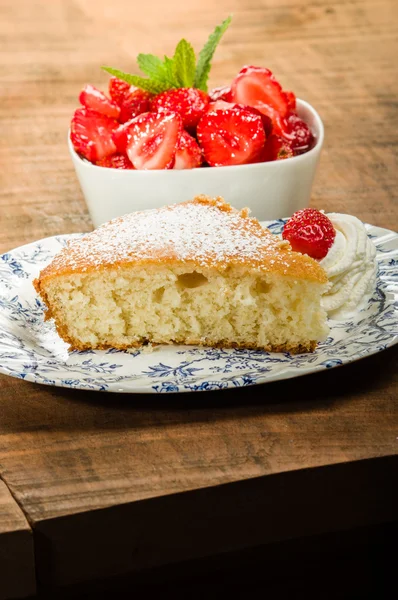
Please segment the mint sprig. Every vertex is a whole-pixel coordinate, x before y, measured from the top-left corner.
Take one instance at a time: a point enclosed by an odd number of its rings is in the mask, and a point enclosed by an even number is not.
[[[138,54],[137,62],[140,69],[148,78],[127,73],[111,67],[103,66],[103,70],[128,83],[151,93],[158,94],[169,89],[194,87],[207,92],[207,83],[211,67],[211,63],[215,50],[233,17],[229,16],[211,33],[196,62],[196,57],[192,46],[187,40],[183,39],[178,43],[172,58],[165,56],[163,60],[151,54]]]
[[[198,62],[196,68],[194,86],[206,92],[208,91],[207,83],[211,67],[211,63],[215,50],[231,21],[232,16],[230,16],[224,20],[222,24],[216,27],[214,31],[209,37],[205,45],[199,54]]]

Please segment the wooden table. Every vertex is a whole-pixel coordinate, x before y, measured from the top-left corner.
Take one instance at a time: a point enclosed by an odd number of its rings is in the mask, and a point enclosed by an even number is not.
[[[244,389],[177,397],[119,396],[43,387],[1,376],[0,384],[0,598],[18,597],[53,590],[59,586],[88,584],[97,579],[123,577],[139,570],[300,537],[397,520],[397,348],[340,369],[299,379]],[[353,213],[365,221],[398,230],[397,199],[397,8],[394,0],[332,0],[252,2],[248,0],[190,3],[152,1],[150,14],[142,3],[98,0],[35,1],[3,0],[0,9],[1,56],[0,147],[0,252],[54,234],[90,230],[91,225],[67,150],[66,133],[80,88],[87,81],[105,88],[107,77],[98,67],[108,63],[130,71],[138,51],[171,52],[177,40],[186,35],[198,49],[213,26],[232,11],[235,19],[216,54],[210,83],[227,84],[244,62],[269,66],[285,86],[316,106],[326,125],[326,142],[311,204],[329,210]]]

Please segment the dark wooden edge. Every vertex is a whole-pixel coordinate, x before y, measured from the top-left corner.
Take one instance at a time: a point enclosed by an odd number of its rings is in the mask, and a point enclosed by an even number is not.
[[[392,597],[390,592],[395,586],[395,563],[398,522],[381,524],[269,544],[190,561],[185,561],[155,568],[57,589],[56,594],[57,600],[102,600],[131,598],[137,593],[151,597],[174,598],[215,598],[224,597],[223,592],[239,598],[255,598],[254,593],[259,591],[263,597],[327,600],[345,599],[350,600],[383,600]],[[54,588],[41,591],[40,598],[50,600],[54,599]]]
[[[35,523],[34,530],[38,584],[41,590],[52,590],[58,587],[115,577],[161,566],[285,540],[366,526],[398,519],[398,456],[389,456],[337,465],[276,474],[214,487],[171,495]]]

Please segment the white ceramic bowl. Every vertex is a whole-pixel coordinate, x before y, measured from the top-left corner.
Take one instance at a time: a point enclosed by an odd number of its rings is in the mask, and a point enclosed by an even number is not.
[[[316,142],[313,148],[307,153],[288,159],[271,162],[234,166],[201,168],[186,170],[120,170],[95,166],[79,157],[75,151],[68,136],[69,150],[88,208],[92,220],[95,227],[113,218],[133,211],[157,208],[167,204],[177,203],[191,199],[200,194],[206,194],[210,196],[222,196],[236,208],[250,207],[252,215],[261,220],[269,220],[288,216],[297,210],[308,206],[313,182],[323,142],[324,132],[323,124],[318,114],[312,106],[303,100],[297,100],[297,113],[309,125],[315,136]]]

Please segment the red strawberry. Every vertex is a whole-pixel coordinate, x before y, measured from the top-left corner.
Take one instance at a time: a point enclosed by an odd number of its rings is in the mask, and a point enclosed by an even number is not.
[[[206,110],[209,103],[209,96],[204,92],[195,88],[179,88],[168,90],[154,97],[151,103],[151,110],[157,112],[165,111],[178,113],[181,117],[183,122],[183,127],[189,130],[194,130]]]
[[[314,138],[312,133],[307,124],[294,113],[290,113],[286,119],[287,125],[287,132],[281,135],[290,141],[290,144],[295,154],[301,154],[307,152],[312,146]]]
[[[89,84],[85,86],[80,94],[79,99],[80,103],[87,108],[95,111],[111,118],[118,119],[120,114],[120,108],[116,103],[108,99],[105,94],[93,86]]]
[[[295,94],[291,91],[285,91],[284,93],[287,101],[289,110],[294,111],[296,108],[296,98]]]
[[[140,115],[133,120],[128,127],[127,140],[127,154],[135,169],[167,169],[172,168],[174,161],[176,150],[176,146],[182,131],[182,122],[180,116],[174,113],[151,113],[147,112]]]
[[[187,169],[196,168],[200,166],[202,162],[202,152],[195,139],[185,131],[183,131],[177,144],[174,164],[173,169]]]
[[[244,105],[236,104],[233,106],[237,107],[241,107],[257,115],[261,118],[265,133],[267,138],[271,135],[273,127],[272,121],[271,118],[266,115],[255,108],[250,106]]]
[[[219,100],[222,100],[226,102],[231,102],[231,87],[229,86],[224,86],[222,87],[217,87],[213,89],[209,92],[209,97],[211,102],[215,102]]]
[[[119,127],[112,132],[112,138],[116,146],[117,150],[121,153],[125,153],[127,145],[128,137],[128,133],[130,125],[135,121],[135,118],[125,123],[118,126]]]
[[[150,110],[150,105],[151,93],[136,87],[131,86],[120,102],[120,107],[121,109],[119,122],[124,123],[138,116],[139,114],[147,112]]]
[[[202,148],[205,160],[211,166],[219,166],[245,164],[254,161],[262,150],[265,140],[265,133],[260,116],[239,107],[233,109],[219,110],[205,114],[198,124],[197,135],[199,143]]]
[[[210,102],[208,106],[207,112],[213,112],[216,110],[222,110],[238,108],[242,108],[248,110],[248,111],[260,116],[262,120],[263,126],[267,138],[271,134],[272,130],[272,122],[270,118],[253,107],[246,105],[233,103],[222,100],[217,100],[214,102]]]
[[[116,152],[116,146],[112,138],[112,133],[118,126],[117,121],[92,110],[85,108],[78,108],[75,112],[71,122],[71,140],[75,150],[91,162],[96,162]]]
[[[120,106],[122,101],[124,97],[129,91],[131,86],[126,82],[122,80],[112,76],[109,81],[109,92],[110,96],[114,102]]]
[[[253,106],[268,116],[274,121],[273,116],[275,111],[282,117],[286,116],[289,109],[288,100],[280,85],[276,80],[271,71],[265,68],[250,66],[245,66],[241,70],[233,82],[231,88],[232,101],[243,104]]]
[[[295,212],[284,226],[282,237],[290,242],[293,250],[310,256],[316,259],[321,259],[326,256],[335,239],[336,232],[330,219],[324,214],[316,209],[308,208]]]
[[[125,170],[134,169],[133,165],[125,154],[117,153],[116,154],[106,157],[96,163],[99,166],[103,167],[121,169]]]
[[[290,146],[285,140],[278,136],[273,134],[269,137],[268,137],[260,154],[256,162],[267,162],[276,160],[280,160],[293,157],[294,156],[293,151]]]

